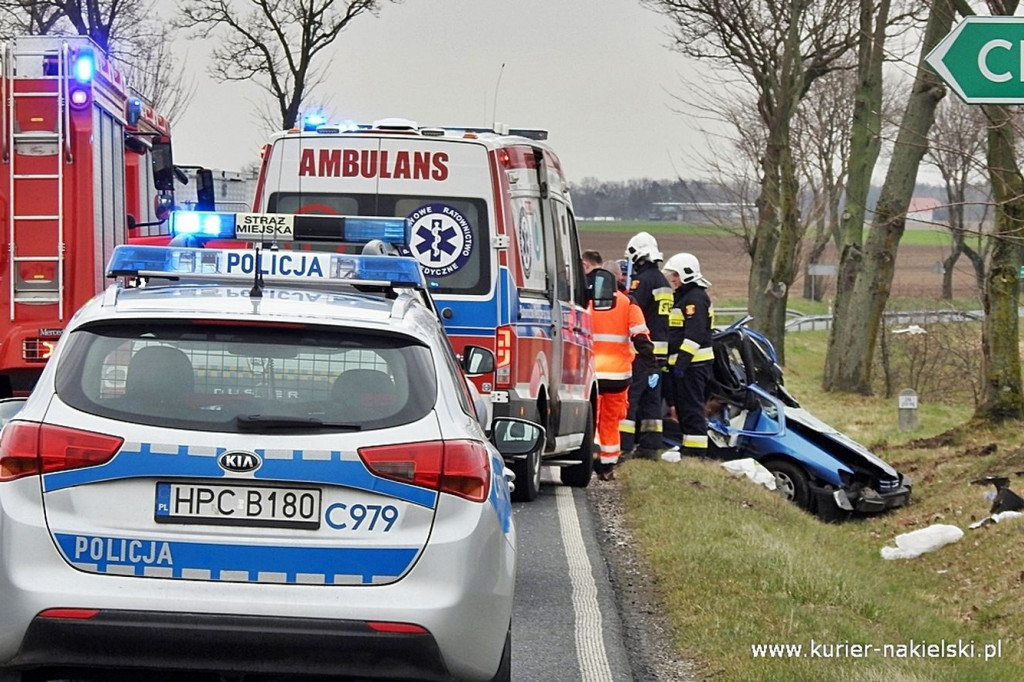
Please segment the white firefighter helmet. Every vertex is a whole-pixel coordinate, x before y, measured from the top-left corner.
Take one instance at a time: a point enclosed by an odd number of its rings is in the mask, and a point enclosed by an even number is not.
[[[625,250],[625,256],[631,260],[634,264],[643,258],[653,262],[660,261],[663,259],[663,255],[659,249],[655,238],[647,232],[639,232],[630,239]]]
[[[663,267],[663,271],[671,271],[678,274],[682,284],[694,283],[704,288],[711,286],[710,282],[702,276],[698,259],[692,254],[683,252],[676,254],[669,258],[665,263]]]

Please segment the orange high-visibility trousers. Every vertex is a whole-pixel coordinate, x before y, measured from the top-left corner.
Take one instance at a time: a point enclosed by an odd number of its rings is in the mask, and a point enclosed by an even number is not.
[[[618,392],[599,393],[598,397],[597,424],[600,443],[600,463],[607,465],[617,464],[620,454],[620,443],[619,422],[626,417],[628,410],[628,388]]]

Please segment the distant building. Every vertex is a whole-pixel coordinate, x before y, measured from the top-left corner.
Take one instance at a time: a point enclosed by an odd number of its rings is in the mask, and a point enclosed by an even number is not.
[[[726,202],[653,202],[651,208],[650,219],[701,224],[716,224],[723,223],[738,224],[745,214],[750,215],[755,209],[755,205],[748,203]]]
[[[932,224],[936,222],[935,212],[942,206],[942,202],[935,198],[929,197],[913,197],[909,204],[906,217],[908,222],[916,222]]]

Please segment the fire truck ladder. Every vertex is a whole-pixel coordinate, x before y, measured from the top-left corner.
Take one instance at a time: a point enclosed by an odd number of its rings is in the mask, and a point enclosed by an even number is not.
[[[8,243],[11,267],[10,280],[10,319],[14,321],[17,304],[58,304],[58,320],[64,321],[64,164],[72,161],[69,136],[70,122],[67,69],[69,46],[62,40],[57,48],[41,49],[50,43],[30,39],[21,47],[16,40],[4,48],[2,96],[8,109],[4,135],[3,161],[9,164]],[[52,113],[52,123],[46,128],[26,127],[26,122],[18,118],[18,103],[25,102],[27,110],[38,111],[40,100],[53,102],[53,110],[46,106],[44,110]],[[30,233],[53,234],[55,225],[55,241],[52,249],[42,249],[42,254],[18,256],[18,241]],[[55,198],[56,213],[27,211],[29,203],[23,200],[30,196]],[[23,278],[23,266],[51,264],[53,277],[39,281]],[[54,161],[46,172],[21,172],[18,167],[28,160],[47,156]],[[50,74],[41,66],[45,60],[54,65]],[[19,74],[19,66],[40,65],[23,70],[28,73]],[[31,118],[35,122],[47,116]],[[16,201],[20,193],[23,201]]]

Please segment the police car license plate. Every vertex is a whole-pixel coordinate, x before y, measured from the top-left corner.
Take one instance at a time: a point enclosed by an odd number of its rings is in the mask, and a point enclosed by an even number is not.
[[[321,490],[312,488],[158,482],[156,488],[155,521],[159,523],[182,523],[313,529],[320,528],[321,508]]]

